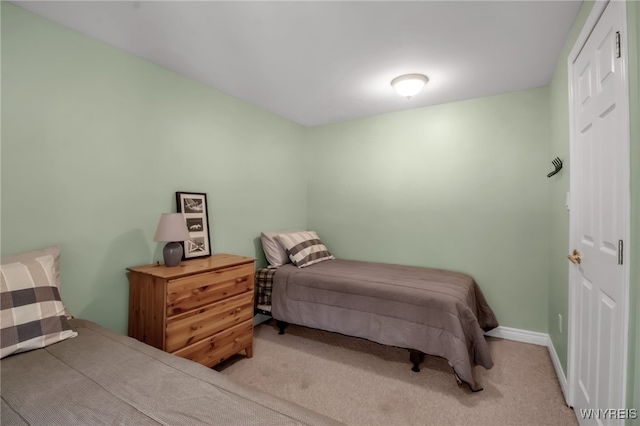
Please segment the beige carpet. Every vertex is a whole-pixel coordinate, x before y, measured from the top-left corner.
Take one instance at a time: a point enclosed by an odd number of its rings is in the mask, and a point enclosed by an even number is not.
[[[215,368],[234,380],[260,389],[351,425],[543,425],[572,425],[577,423],[573,410],[566,406],[547,349],[540,346],[487,337],[495,365],[490,371],[477,366],[473,372],[477,382],[485,390],[473,394],[467,386],[459,387],[446,360],[427,356],[419,373],[411,372],[407,350],[380,345],[366,340],[290,325],[284,335],[279,335],[271,322],[255,327],[254,356],[250,359],[238,355]]]

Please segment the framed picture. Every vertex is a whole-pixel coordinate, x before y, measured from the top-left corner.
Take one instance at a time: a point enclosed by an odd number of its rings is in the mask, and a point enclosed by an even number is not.
[[[183,213],[189,234],[189,240],[182,242],[184,250],[183,259],[189,259],[208,256],[211,256],[209,229],[208,219],[207,200],[205,193],[182,192],[176,192],[176,199],[177,211]]]

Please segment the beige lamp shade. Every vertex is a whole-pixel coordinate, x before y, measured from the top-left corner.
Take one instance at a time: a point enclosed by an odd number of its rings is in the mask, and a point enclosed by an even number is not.
[[[182,213],[162,213],[153,241],[158,241],[167,242],[163,249],[163,255],[165,266],[170,267],[179,266],[184,250],[179,241],[185,241],[189,239],[189,233]]]
[[[185,241],[189,239],[189,233],[182,213],[162,213],[159,223],[154,236],[154,241],[171,242]]]

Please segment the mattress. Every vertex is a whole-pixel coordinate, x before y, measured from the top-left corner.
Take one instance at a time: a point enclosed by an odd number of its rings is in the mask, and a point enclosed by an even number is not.
[[[4,358],[1,363],[2,425],[77,425],[100,424],[137,425],[313,425],[337,424],[333,420],[291,403],[235,383],[223,375],[200,364],[168,354],[131,338],[114,333],[88,321],[74,319],[70,321],[78,336],[50,346]]]
[[[475,387],[472,371],[475,364],[490,369],[494,365],[483,333],[499,325],[494,314],[473,278],[465,274],[438,269],[336,259],[301,268],[289,264],[279,267],[274,276],[272,296],[272,315],[277,320],[368,339],[379,343],[417,350],[427,354],[446,358],[460,379]]]

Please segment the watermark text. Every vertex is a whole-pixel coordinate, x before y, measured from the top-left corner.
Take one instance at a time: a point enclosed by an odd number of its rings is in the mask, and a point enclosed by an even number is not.
[[[597,419],[602,420],[610,420],[617,419],[624,420],[629,419],[633,420],[638,419],[638,410],[634,408],[630,409],[580,409],[580,414],[583,420],[589,420]]]

